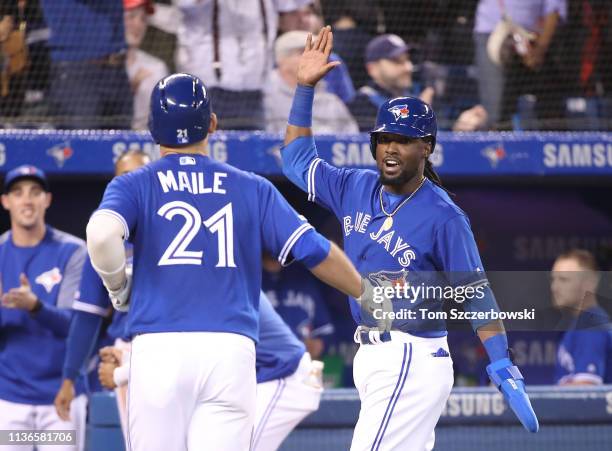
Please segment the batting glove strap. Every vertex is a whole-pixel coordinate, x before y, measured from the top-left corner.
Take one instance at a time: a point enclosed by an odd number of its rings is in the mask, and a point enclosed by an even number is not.
[[[505,358],[496,361],[487,366],[487,372],[492,382],[496,385],[523,426],[530,432],[536,433],[539,429],[539,424],[538,419],[532,407],[528,396],[525,390],[525,386],[523,377],[518,368],[513,364],[509,358]]]
[[[121,312],[127,312],[129,309],[129,299],[131,291],[131,287],[132,277],[128,274],[126,278],[126,281],[123,287],[117,290],[108,290],[109,296],[112,304],[115,309]]]
[[[509,358],[505,358],[496,361],[487,366],[487,372],[492,382],[499,388],[503,381],[508,379],[519,380],[524,380],[524,379],[518,367],[514,365]]]

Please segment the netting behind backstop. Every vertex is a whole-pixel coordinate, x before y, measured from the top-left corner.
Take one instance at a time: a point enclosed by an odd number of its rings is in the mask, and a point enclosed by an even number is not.
[[[374,120],[372,110],[353,103],[360,95],[378,105],[380,98],[400,94],[423,95],[437,110],[441,128],[611,130],[612,102],[612,50],[611,3],[606,0],[541,0],[529,2],[486,0],[346,0],[295,1],[271,0],[157,1],[153,6],[146,0],[126,2],[125,20],[122,0],[86,2],[38,0],[0,2],[0,15],[12,21],[14,34],[0,27],[0,40],[4,39],[0,113],[5,127],[80,128],[146,128],[146,100],[154,83],[169,71],[189,71],[201,76],[209,87],[223,128],[259,129],[286,122],[286,112],[277,99],[291,100],[293,63],[280,62],[274,39],[288,30],[317,31],[322,24],[332,25],[335,35],[335,53],[345,63],[328,82],[327,91],[336,97],[326,121],[335,131],[368,128]],[[397,34],[408,46],[407,55],[373,52],[388,63],[382,74],[371,68],[382,60],[366,61],[368,43],[381,34]],[[23,51],[19,30],[24,31],[27,52]],[[500,26],[502,12],[510,19]]]

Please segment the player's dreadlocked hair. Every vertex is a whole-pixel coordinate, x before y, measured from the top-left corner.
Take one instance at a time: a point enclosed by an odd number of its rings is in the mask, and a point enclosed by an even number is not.
[[[428,179],[448,193],[448,194],[455,197],[455,194],[451,192],[445,187],[443,185],[442,181],[440,177],[434,169],[431,161],[427,158],[425,161],[424,174]],[[432,137],[428,137],[423,139],[432,145],[432,154],[434,150],[433,147],[433,141]]]

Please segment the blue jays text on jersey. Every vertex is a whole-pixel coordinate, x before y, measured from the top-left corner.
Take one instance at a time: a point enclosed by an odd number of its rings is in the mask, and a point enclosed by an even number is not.
[[[369,170],[341,169],[334,167],[317,157],[315,142],[311,137],[302,137],[293,141],[282,150],[284,174],[294,183],[308,193],[308,198],[331,210],[342,224],[344,233],[344,250],[361,274],[368,277],[376,284],[401,284],[417,282],[419,274],[433,274],[444,272],[451,286],[479,286],[488,284],[467,216],[449,197],[445,191],[427,179],[419,190],[395,213],[393,225],[389,228],[385,223],[386,216],[380,207],[381,197],[386,211],[393,211],[406,197],[387,194],[378,180],[378,173]],[[432,331],[432,337],[445,333],[444,320],[416,320],[394,321],[393,328],[407,331],[421,330]],[[466,303],[463,308],[470,310],[498,308],[489,288],[489,294],[483,301]],[[411,308],[427,308],[433,311],[441,311],[443,305],[439,302],[415,302]],[[355,322],[362,323],[361,313],[357,303],[351,298],[351,309]],[[476,328],[490,321],[476,319],[471,325]],[[394,302],[394,310],[400,307]]]
[[[42,304],[42,308],[34,315],[23,310],[0,307],[0,398],[11,402],[35,405],[51,405],[61,381],[66,339],[69,330],[72,314],[70,307],[79,283],[86,251],[84,242],[76,237],[47,226],[45,235],[40,243],[31,247],[18,247],[13,242],[10,231],[0,236],[0,269],[2,289],[6,291],[20,286],[19,277],[23,272],[30,282],[32,290]],[[84,388],[80,379],[76,383],[77,394]]]
[[[261,279],[261,256],[264,248],[284,265],[299,239],[314,230],[288,204],[270,182],[260,177],[212,160],[206,156],[171,154],[147,166],[114,179],[107,188],[97,214],[112,214],[124,224],[124,236],[134,244],[134,269],[128,328],[130,334],[156,332],[191,331],[212,331],[238,333],[257,340],[257,316]]]

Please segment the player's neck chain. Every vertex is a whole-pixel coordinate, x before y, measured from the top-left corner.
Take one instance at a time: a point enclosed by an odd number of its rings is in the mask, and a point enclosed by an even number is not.
[[[383,230],[385,231],[390,230],[393,225],[393,216],[414,196],[419,190],[425,182],[426,179],[423,175],[423,177],[419,184],[413,192],[405,199],[390,213],[385,210],[383,200],[383,187],[381,187],[379,194],[380,206],[383,213],[387,216],[383,224]]]

